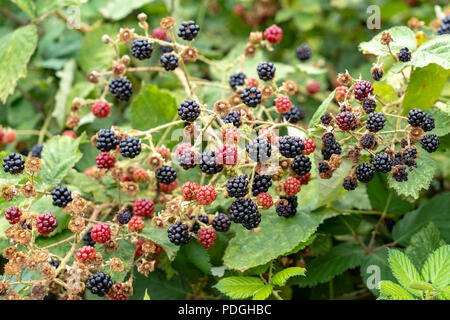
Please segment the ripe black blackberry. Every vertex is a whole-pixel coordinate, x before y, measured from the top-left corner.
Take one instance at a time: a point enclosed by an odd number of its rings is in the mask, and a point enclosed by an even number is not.
[[[439,145],[439,139],[437,135],[435,134],[427,134],[429,135],[425,135],[420,141],[422,148],[426,150],[427,152],[431,153],[436,151]]]
[[[385,173],[390,172],[393,164],[393,162],[391,158],[388,153],[382,152],[377,154],[376,153],[375,157],[372,157],[371,162],[371,164],[375,167],[376,171]]]
[[[160,50],[164,53],[169,53],[173,51],[173,47],[168,45],[169,46],[165,46],[161,45],[160,48]],[[167,42],[171,43],[173,41],[170,39],[166,39],[165,42]]]
[[[3,166],[4,172],[6,172],[12,174],[16,174],[21,173],[24,169],[25,160],[22,158],[20,154],[14,153],[10,153],[9,155],[3,158]]]
[[[334,141],[330,146],[326,146],[321,149],[321,152],[324,158],[324,160],[329,160],[333,154],[340,155],[342,151],[342,149],[340,145],[337,141]]]
[[[295,124],[302,120],[306,117],[306,112],[303,108],[295,106],[292,106],[290,110],[287,112],[281,114],[282,118],[286,120],[290,123]]]
[[[404,165],[400,165],[400,166],[395,167],[391,175],[397,182],[403,182],[408,180],[408,171],[407,173],[406,168]]]
[[[333,133],[329,132],[325,133],[324,133],[321,138],[322,142],[322,147],[331,147],[337,142]]]
[[[404,164],[403,155],[403,153],[402,152],[398,152],[394,154],[393,165],[395,166]]]
[[[113,282],[111,278],[108,274],[101,272],[100,272],[90,276],[86,283],[86,287],[94,294],[98,295],[99,296],[104,296],[109,290],[112,286]]]
[[[284,156],[288,158],[295,158],[295,156],[300,155],[301,155],[305,147],[302,141],[299,137],[287,136],[282,136],[279,140],[279,147],[280,153]]]
[[[207,225],[209,225],[209,219],[207,215],[201,214],[199,215],[198,215],[197,219],[201,222]],[[190,230],[190,232],[197,234],[198,231],[201,227],[200,223],[199,223],[196,221],[195,221],[192,226]],[[195,216],[193,216],[189,219],[195,219]]]
[[[107,152],[111,150],[115,150],[116,148],[119,144],[119,140],[112,130],[106,129],[101,129],[101,130],[97,132],[96,148],[103,152]]]
[[[31,150],[31,157],[34,157],[41,158],[41,154],[43,149],[43,144],[37,144],[33,146]]]
[[[401,48],[398,54],[398,57],[399,61],[403,62],[407,62],[411,60],[411,53],[407,47]]]
[[[276,68],[273,63],[267,62],[262,62],[258,64],[257,69],[258,76],[261,80],[265,81],[269,81],[273,79],[275,75]]]
[[[441,24],[437,32],[438,35],[450,34],[450,15],[448,15],[443,19],[441,20]]]
[[[411,126],[415,127],[419,127],[421,126],[423,122],[423,118],[425,117],[425,113],[422,110],[415,108],[411,110],[410,110],[408,114],[408,122]]]
[[[361,137],[359,142],[362,148],[363,147],[365,149],[375,149],[378,144],[377,142],[374,134],[369,133],[367,134],[366,134]]]
[[[178,59],[174,54],[170,53],[166,53],[160,56],[160,62],[163,68],[167,71],[171,71],[175,70],[178,66]]]
[[[130,209],[126,208],[123,208],[125,209],[119,211],[116,215],[116,218],[119,223],[123,225],[127,224],[131,219],[132,213],[131,215]]]
[[[271,145],[268,141],[268,140],[260,138],[257,138],[253,140],[247,145],[246,146],[246,150],[249,156],[253,161],[260,162],[265,162],[270,158],[271,154]]]
[[[244,104],[249,107],[256,107],[259,103],[260,105],[261,101],[262,97],[261,92],[258,88],[254,87],[251,87],[247,86],[244,90],[240,96],[241,99]]]
[[[188,21],[184,21],[179,28],[178,35],[181,38],[187,41],[191,41],[192,40],[197,36],[199,31],[200,31],[200,26],[196,25],[194,21],[190,20]]]
[[[170,166],[166,165],[163,165],[163,166],[155,171],[155,176],[157,180],[161,183],[165,184],[169,184],[176,180],[177,174],[174,168]]]
[[[271,176],[265,174],[261,175],[257,173],[255,173],[255,175],[253,179],[252,188],[252,192],[253,196],[256,196],[263,192],[267,192],[272,185]]]
[[[222,171],[223,167],[223,165],[217,163],[215,157],[215,152],[211,151],[205,151],[207,152],[203,152],[200,156],[199,166],[201,171],[207,174],[215,174]]]
[[[250,229],[254,228],[258,226],[261,220],[261,215],[258,210],[257,206],[251,199],[241,198],[233,202],[230,208],[230,218],[233,222],[237,223],[241,223],[245,228]]]
[[[416,159],[418,154],[418,152],[417,148],[413,147],[412,147],[405,149],[402,154],[403,157],[406,158]]]
[[[127,78],[123,78],[119,77],[114,79],[109,83],[108,88],[111,94],[117,99],[123,101],[128,101],[130,98],[133,92],[133,88],[131,83]]]
[[[350,191],[355,190],[358,185],[357,179],[351,176],[348,176],[344,178],[344,180],[343,185],[344,189]]]
[[[301,61],[305,61],[311,58],[312,54],[312,52],[310,47],[308,44],[304,43],[305,44],[302,44],[296,48],[296,57]]]
[[[380,67],[375,67],[377,68],[372,68],[371,72],[372,78],[376,81],[380,81],[384,74],[384,70]]]
[[[246,76],[244,73],[240,72],[230,75],[229,79],[229,83],[231,87],[234,91],[236,91],[236,87],[241,86],[243,86],[245,83]]]
[[[310,172],[311,168],[311,162],[308,156],[300,155],[295,157],[294,161],[291,165],[292,170],[297,174],[301,176],[303,176]]]
[[[435,127],[435,122],[433,116],[432,116],[429,114],[425,114],[424,118],[423,116],[423,121],[421,126],[424,131],[427,132],[433,130]]]
[[[331,170],[331,168],[328,162],[326,161],[320,161],[318,165],[318,171],[321,173],[326,173]]]
[[[189,226],[188,224],[184,224],[180,221],[177,221],[168,228],[168,237],[170,241],[176,245],[180,246],[183,245],[188,244],[192,236],[189,232]]]
[[[85,245],[93,247],[95,246],[96,242],[92,239],[91,234],[92,228],[90,228],[88,232],[83,236],[83,241],[85,244]]]
[[[326,112],[328,113],[323,114],[320,118],[322,124],[327,125],[329,125],[333,119],[333,118],[330,113]]]
[[[64,186],[58,186],[52,190],[51,193],[54,207],[55,206],[57,206],[62,208],[66,207],[68,203],[72,202],[71,192]]]
[[[131,52],[132,56],[140,60],[150,59],[153,49],[152,44],[146,40],[144,39],[134,39],[131,46]]]
[[[221,118],[226,123],[230,123],[234,125],[235,127],[239,128],[242,124],[240,111],[236,110],[232,110],[231,112]]]
[[[367,119],[366,128],[371,132],[377,132],[383,129],[384,125],[386,120],[384,116],[381,112],[379,113],[374,112],[369,114],[369,118]]]
[[[375,168],[371,165],[367,163],[360,163],[356,168],[356,176],[358,180],[364,183],[366,183],[372,180],[373,177],[375,172]]]
[[[279,202],[276,207],[276,211],[278,215],[287,218],[295,215],[297,210],[297,204],[298,206],[297,200],[297,196],[283,196],[279,198],[283,201]]]
[[[363,101],[362,106],[364,111],[368,114],[372,113],[375,111],[376,107],[376,101],[373,99],[369,98],[365,98]]]
[[[184,101],[178,106],[178,114],[182,120],[192,122],[196,120],[200,114],[201,112],[200,107],[196,101],[191,99],[188,99]]]
[[[227,182],[226,187],[228,195],[231,197],[241,198],[246,196],[248,192],[248,179],[247,175],[240,175],[242,176],[237,176],[230,178]]]
[[[119,146],[120,152],[122,156],[129,158],[134,158],[141,153],[141,143],[140,139],[133,137],[126,137],[121,140]]]
[[[212,227],[218,232],[225,232],[229,230],[231,223],[231,221],[228,216],[222,213],[219,213],[214,219],[212,223]]]

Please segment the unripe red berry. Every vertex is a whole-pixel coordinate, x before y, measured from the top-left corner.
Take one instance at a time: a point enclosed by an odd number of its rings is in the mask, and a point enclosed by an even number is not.
[[[77,250],[76,257],[79,261],[83,262],[89,259],[91,259],[95,258],[95,248],[90,246],[83,246]]]
[[[336,88],[336,90],[335,97],[338,102],[344,102],[349,90],[347,87],[343,86],[340,86]]]
[[[286,96],[280,96],[275,100],[276,104],[276,107],[279,113],[284,113],[290,111],[292,104],[291,100]]]
[[[199,186],[197,183],[188,181],[189,182],[184,183],[181,189],[184,200],[186,200],[188,201],[196,199],[196,195],[199,188]]]
[[[277,25],[273,24],[273,25],[267,28],[266,29],[264,32],[264,38],[270,42],[273,43],[278,43],[282,40],[283,34],[283,30],[279,27]]]
[[[314,94],[320,91],[321,87],[320,83],[315,81],[307,85],[306,89],[309,94]]]
[[[99,100],[98,101],[97,101],[91,106],[91,110],[95,117],[100,118],[104,118],[108,116],[110,114],[111,108],[110,104],[105,101]]]
[[[363,80],[361,80],[357,82],[354,88],[354,94],[356,99],[360,101],[363,101],[369,94],[373,93],[373,89],[374,90],[372,85],[370,82]]]
[[[111,236],[111,228],[107,225],[103,223],[99,223],[92,228],[91,233],[92,240],[98,243],[104,243],[109,240],[110,240]]]
[[[151,200],[143,198],[139,199],[137,199],[133,204],[133,211],[136,216],[149,217],[152,213],[154,209],[154,202]]]
[[[57,228],[58,224],[55,216],[50,213],[47,212],[40,215],[36,218],[36,226],[39,233],[43,235],[47,235],[49,234]]]
[[[301,140],[303,141],[302,142],[305,147],[303,151],[302,152],[303,155],[308,155],[314,152],[316,147],[316,146],[313,140],[309,138],[305,138]]]
[[[213,186],[207,185],[199,188],[196,195],[197,200],[199,204],[204,205],[208,205],[212,203],[216,198],[217,194]]]
[[[73,138],[73,139],[77,139],[77,136],[75,132],[71,130],[65,130],[62,134],[62,136],[69,136]]]
[[[98,155],[97,154],[96,161],[97,167],[100,169],[109,169],[113,168],[116,160],[114,156],[107,152],[103,152]]]
[[[152,32],[152,37],[163,41],[167,40],[167,32],[163,29],[159,27],[157,28],[155,28]]]
[[[263,192],[261,192],[257,197],[257,204],[261,206],[263,209],[267,209],[271,207],[273,204],[273,199],[271,195],[267,193]]]
[[[146,182],[149,180],[149,175],[147,171],[146,170],[142,168],[139,168],[135,170],[133,174],[133,179],[137,182],[145,183]]]
[[[141,217],[135,216],[133,217],[132,217],[128,224],[128,228],[129,230],[134,232],[138,232],[142,231],[145,227],[145,224]]]
[[[237,4],[233,7],[232,11],[234,15],[238,16],[242,16],[246,11],[245,7],[241,4]]]
[[[238,129],[236,127],[232,126],[228,127],[226,127],[222,132],[222,136],[224,144],[236,144],[238,141],[240,137],[240,133]]]
[[[341,130],[346,131],[350,130],[354,127],[356,123],[356,119],[354,115],[350,112],[349,111],[345,111],[336,115],[336,122],[338,126]]]
[[[227,165],[233,165],[237,163],[237,158],[238,152],[236,147],[232,145],[226,144],[225,144],[216,151],[215,154],[216,161],[218,164]]]
[[[16,141],[17,137],[17,134],[15,130],[11,129],[7,129],[4,133],[3,137],[2,138],[3,143],[8,144],[10,144]]]
[[[9,221],[9,224],[15,224],[19,222],[22,214],[20,209],[17,207],[10,207],[6,210],[5,214],[5,218]]]
[[[177,180],[176,180],[169,184],[167,184],[159,183],[160,190],[164,192],[165,193],[171,193],[178,185],[178,184]]]
[[[202,228],[197,232],[198,240],[202,246],[208,248],[212,247],[214,245],[214,241],[216,238],[216,234],[213,228]]]
[[[293,196],[299,192],[300,192],[301,186],[301,182],[297,179],[293,177],[289,177],[284,183],[284,190],[287,196]]]
[[[251,87],[257,87],[259,86],[259,82],[258,79],[254,78],[255,77],[250,77],[245,80],[245,85]]]

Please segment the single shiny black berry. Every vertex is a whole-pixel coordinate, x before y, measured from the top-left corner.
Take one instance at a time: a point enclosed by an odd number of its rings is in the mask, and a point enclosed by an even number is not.
[[[419,127],[421,126],[423,122],[423,118],[425,117],[425,113],[422,110],[415,108],[411,110],[410,110],[408,114],[408,122],[411,126],[415,127]]]
[[[170,53],[165,53],[167,54],[163,54],[160,58],[160,62],[163,68],[167,71],[171,71],[175,70],[178,66],[178,59],[174,54]]]
[[[254,87],[251,87],[247,86],[244,90],[240,96],[240,97],[242,101],[246,106],[254,108],[255,107],[259,104],[261,103],[262,97],[261,92],[258,88]]]
[[[278,203],[276,207],[276,211],[278,215],[286,218],[294,216],[296,213],[298,204],[297,200],[297,196],[284,196],[280,197],[281,201]]]
[[[343,185],[344,189],[350,191],[355,190],[358,185],[357,179],[351,176],[347,176],[344,180]]]
[[[271,176],[265,174],[261,175],[255,172],[255,175],[253,179],[252,190],[253,197],[254,196],[256,196],[263,192],[267,192],[272,185]]]
[[[269,81],[273,79],[275,75],[276,68],[273,63],[267,62],[262,62],[258,64],[257,68],[257,72],[260,79],[264,81]]]
[[[134,39],[131,46],[131,55],[136,58],[140,60],[150,59],[153,49],[152,44],[146,40],[144,39]]]
[[[71,192],[64,186],[58,186],[52,190],[51,193],[53,201],[53,205],[56,206],[64,208],[69,203],[72,201]]]
[[[212,227],[218,232],[225,232],[229,230],[231,223],[231,222],[230,218],[226,215],[222,213],[219,213],[214,219],[212,223]]]
[[[119,223],[123,225],[127,224],[131,219],[132,213],[131,215],[130,209],[126,208],[125,208],[121,210],[116,214],[116,218]]]
[[[360,163],[356,168],[356,176],[359,181],[365,183],[371,181],[375,173],[375,168],[371,165],[367,163]]]
[[[211,151],[205,151],[200,155],[199,166],[201,171],[207,174],[215,174],[222,171],[223,167],[223,165],[216,162],[215,156],[215,152]]]
[[[433,116],[432,116],[429,114],[425,114],[424,118],[423,116],[423,121],[421,126],[424,131],[427,132],[433,130],[435,127],[435,122]]]
[[[182,120],[192,122],[196,120],[200,114],[201,112],[199,104],[194,100],[190,99],[183,101],[178,107],[178,114]]]
[[[252,229],[258,226],[261,220],[261,214],[259,213],[257,205],[250,199],[246,198],[240,198],[233,202],[231,206],[229,211],[231,220],[236,223],[241,223],[247,229]]]
[[[113,282],[111,278],[108,274],[101,272],[100,272],[90,276],[86,283],[86,287],[94,294],[98,295],[99,296],[104,296],[109,290],[112,286]]]
[[[87,247],[88,246],[94,247],[96,243],[92,238],[91,235],[92,227],[83,237],[83,241]]]
[[[140,154],[141,150],[141,143],[140,139],[133,137],[126,137],[121,140],[119,146],[120,152],[122,156],[129,158],[134,158]]]
[[[115,150],[116,148],[119,144],[119,140],[112,130],[106,129],[101,129],[101,130],[97,132],[96,147],[98,149],[103,152],[107,152],[111,150]]]
[[[431,153],[436,151],[439,145],[439,139],[437,135],[435,134],[428,134],[423,137],[422,137],[420,141],[422,148],[426,150],[427,152]]]
[[[375,111],[376,107],[376,102],[374,99],[368,98],[364,98],[362,105],[364,111],[368,114],[369,114]]]
[[[312,54],[312,52],[310,47],[308,44],[304,43],[305,44],[302,44],[296,48],[296,54],[297,58],[301,61],[305,61],[311,58]]]
[[[369,133],[364,135],[360,138],[360,145],[365,149],[375,149],[378,144],[377,142],[374,134]]]
[[[170,241],[171,242],[179,246],[188,244],[192,236],[189,232],[189,228],[188,224],[183,224],[182,222],[178,221],[171,225],[168,229],[168,237]]]
[[[300,155],[301,155],[305,147],[302,141],[299,137],[287,136],[282,136],[279,140],[279,147],[280,153],[284,156],[288,158],[295,158],[295,156]]]
[[[187,41],[191,41],[192,40],[197,36],[199,31],[200,31],[200,26],[196,25],[194,21],[190,20],[191,21],[184,21],[179,28],[178,35],[181,38]]]
[[[297,174],[301,176],[303,176],[310,172],[311,168],[311,162],[309,158],[309,157],[303,155],[299,155],[294,158],[293,164],[292,162],[291,166],[292,170]]]
[[[306,112],[303,108],[295,106],[292,106],[290,110],[289,111],[282,114],[281,113],[282,118],[286,120],[290,123],[295,124],[302,120],[306,117]]]
[[[371,113],[370,112],[368,119],[367,118],[366,128],[371,132],[377,132],[383,129],[386,120],[383,114],[382,113],[378,113],[375,112]]]
[[[232,110],[231,112],[221,118],[226,123],[230,123],[234,125],[235,127],[239,128],[242,124],[240,111],[236,110]]]
[[[236,90],[238,88],[236,87],[245,85],[245,81],[246,77],[245,73],[240,72],[230,75],[229,79],[229,83],[231,87],[235,92]]]
[[[388,153],[383,152],[376,154],[371,160],[372,165],[375,167],[376,171],[384,173],[390,172],[393,164],[393,162],[391,158]]]
[[[157,180],[161,183],[165,184],[169,184],[176,180],[177,174],[174,168],[167,165],[163,165],[163,166],[155,171],[155,176]]]
[[[249,183],[247,175],[240,175],[242,176],[237,176],[230,178],[227,182],[226,186],[227,192],[230,197],[240,198],[246,196],[249,190],[248,187],[248,183]]]
[[[116,78],[112,80],[111,81],[108,86],[109,92],[117,99],[123,101],[128,101],[130,98],[133,92],[133,88],[131,82],[126,78]]]
[[[403,62],[407,62],[411,60],[411,53],[407,47],[401,48],[398,54],[398,57],[399,61]]]
[[[10,153],[9,155],[4,158],[3,159],[3,166],[4,172],[6,172],[12,174],[16,174],[21,173],[24,169],[25,160],[24,160],[20,154],[14,153]]]

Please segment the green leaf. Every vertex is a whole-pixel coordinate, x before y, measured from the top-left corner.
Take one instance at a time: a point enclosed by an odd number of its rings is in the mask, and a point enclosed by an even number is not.
[[[450,133],[450,114],[449,112],[445,112],[440,109],[436,108],[432,108],[425,111],[434,117],[435,121],[435,129],[433,129],[432,133],[436,134],[438,136],[444,136]],[[449,101],[446,105],[450,105]],[[438,103],[435,104],[438,105]]]
[[[365,256],[360,268],[360,273],[364,283],[374,295],[380,295],[379,287],[380,289],[380,283],[376,281],[387,280],[396,281],[392,273],[388,260],[388,250],[386,247],[385,249],[379,250]]]
[[[313,115],[309,123],[308,127],[311,128],[315,127],[319,122],[320,121],[320,117],[324,114],[332,100],[333,100],[335,94],[335,90],[333,90],[328,96],[321,104],[317,109]]]
[[[19,28],[12,32],[7,34],[0,39],[0,102],[5,103],[8,96],[13,93],[18,80],[26,76],[27,72],[27,65],[36,47],[38,39],[37,30],[35,24],[31,24],[24,27]]]
[[[221,279],[214,287],[226,295],[233,299],[244,299],[253,296],[257,291],[261,289],[265,286],[263,281],[259,278],[255,277],[240,277],[234,276]]]
[[[399,283],[405,288],[409,288],[409,290],[412,294],[421,297],[421,292],[410,288],[410,283],[415,282],[422,281],[422,279],[416,268],[414,266],[411,261],[404,253],[399,250],[395,249],[388,250],[389,256],[389,261],[391,268],[393,274]]]
[[[426,291],[432,291],[434,290],[432,286],[428,283],[422,281],[420,282],[412,282],[409,287],[410,288],[415,290]]]
[[[134,10],[139,8],[149,3],[153,2],[153,0],[131,0],[127,1],[127,5],[124,5],[123,0],[110,0],[105,3],[105,5],[98,11],[106,18],[114,20],[119,20],[126,17],[128,15]]]
[[[352,164],[349,160],[343,159],[342,163],[338,169],[334,172],[332,178],[328,179],[317,178],[318,182],[318,200],[316,204],[316,208],[323,206],[336,200],[345,193],[345,189],[342,187],[343,179],[347,176]],[[317,159],[318,155],[316,153],[315,158],[316,165],[318,163]]]
[[[31,0],[10,0],[15,4],[21,9],[27,13],[31,18],[35,18],[35,14],[36,8],[35,2]]]
[[[40,16],[44,14],[53,12],[64,7],[71,6],[71,5],[75,6],[80,7],[84,1],[78,0],[55,0],[51,1],[45,0],[37,0],[36,8],[37,12],[37,16]]]
[[[169,241],[167,234],[167,229],[156,228],[147,222],[145,228],[141,231],[142,236],[146,238],[155,242],[163,247],[169,258],[171,260],[175,259],[176,254],[180,247],[175,245]]]
[[[148,274],[148,277],[146,277],[135,270],[135,279],[133,282],[134,295],[129,299],[134,300],[142,300],[146,290],[149,292],[152,300],[181,300],[185,299],[187,294],[189,291],[189,284],[181,277],[176,275],[167,280],[166,273],[157,268],[155,271]]]
[[[64,125],[66,117],[66,107],[68,95],[72,88],[72,84],[74,77],[74,73],[76,65],[75,60],[69,59],[65,65],[63,70],[56,73],[56,75],[60,80],[59,84],[59,88],[55,96],[55,106],[52,115],[57,121],[60,128]]]
[[[393,87],[388,84],[384,82],[380,82],[376,81],[373,83],[374,93],[379,96],[380,96],[385,103],[388,103],[393,101],[398,100],[398,96]]]
[[[308,64],[297,64],[296,66],[299,71],[304,72],[311,75],[317,75],[322,74],[326,72],[326,69],[322,69]]]
[[[121,282],[124,281],[127,274],[131,270],[132,264],[133,266],[134,255],[136,248],[129,240],[123,239],[118,240],[118,248],[116,252],[108,253],[108,254],[102,250],[103,259],[105,262],[109,260],[114,257],[118,258],[123,262],[125,270],[121,272],[115,272],[111,271],[109,267],[106,267],[104,271],[111,275],[112,279],[117,282]],[[98,251],[101,249],[97,249]]]
[[[205,274],[211,274],[211,268],[212,266],[209,260],[208,250],[202,246],[198,241],[191,241],[190,243],[181,247],[178,253],[178,255],[182,254],[193,264]]]
[[[398,222],[394,226],[392,234],[395,241],[404,246],[408,245],[412,235],[416,233],[421,229],[425,227],[432,221],[439,230],[443,240],[450,243],[450,211],[447,209],[450,208],[450,192],[444,192],[435,196],[418,209],[407,214]]]
[[[417,68],[411,75],[410,81],[407,88],[402,105],[403,110],[403,114],[407,114],[413,108],[417,107],[423,110],[432,107],[437,99],[438,99],[443,88],[448,78],[450,71],[445,69],[438,65],[433,63],[423,68]]]
[[[253,297],[253,300],[264,300],[272,293],[273,289],[273,285],[269,284],[266,284],[265,286],[256,291],[256,292]]]
[[[400,26],[398,27],[394,27],[379,33],[373,38],[369,41],[360,43],[359,48],[364,53],[370,53],[378,56],[382,56],[389,55],[389,50],[387,46],[380,43],[381,36],[383,32],[389,32],[391,35],[393,40],[390,44],[391,50],[395,55],[401,48],[408,47],[409,51],[414,51],[417,45],[415,35],[412,30],[405,26]]]
[[[392,300],[415,300],[407,291],[400,286],[390,281],[381,281],[380,284],[381,295],[383,299]]]
[[[450,245],[446,245],[441,247],[436,250],[427,258],[421,271],[422,277],[425,281],[429,282],[436,288],[443,289],[450,285]]]
[[[420,269],[428,256],[435,250],[444,244],[440,239],[440,233],[438,229],[432,221],[430,223],[412,236],[410,242],[409,246],[406,248],[405,253],[413,262],[416,267]]]
[[[408,181],[401,182],[397,182],[390,174],[388,177],[388,183],[389,187],[394,189],[397,193],[399,195],[406,197],[410,197],[414,199],[418,199],[421,190],[429,188],[430,184],[433,179],[436,168],[435,162],[426,151],[419,147],[420,156],[417,161],[417,167],[412,171],[408,171]]]
[[[145,293],[143,299],[144,300],[151,300],[147,292],[147,290],[146,288]]]
[[[357,267],[362,263],[364,256],[364,249],[355,243],[343,243],[334,247],[327,253],[312,260],[307,266],[306,278],[298,278],[292,282],[295,283],[302,287],[308,286],[311,287],[321,283],[327,282],[336,276],[341,274],[347,270]]]
[[[325,219],[335,214],[335,212],[325,210],[309,213],[300,211],[293,217],[287,219],[279,216],[273,210],[266,211],[260,225],[260,231],[256,233],[247,231],[240,225],[233,226],[236,233],[235,237],[230,241],[223,258],[224,264],[230,269],[237,269],[242,271],[260,265],[264,264],[293,249],[301,242],[307,241],[310,236],[314,233],[320,223]]]
[[[289,278],[300,275],[305,275],[305,268],[297,267],[291,267],[282,270],[274,275],[271,280],[271,284],[272,283],[278,286],[284,286]]]

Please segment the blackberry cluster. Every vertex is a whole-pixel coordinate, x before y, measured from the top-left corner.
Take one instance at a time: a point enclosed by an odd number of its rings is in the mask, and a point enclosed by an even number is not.
[[[398,54],[398,57],[399,61],[403,62],[407,62],[411,60],[411,53],[407,47],[401,48]]]
[[[119,223],[123,225],[127,224],[131,219],[131,215],[132,216],[130,211],[128,208],[124,208],[126,209],[121,210],[116,214],[116,218]]]
[[[242,124],[240,111],[236,110],[232,110],[231,112],[221,118],[226,123],[230,123],[234,125],[235,127],[239,128]]]
[[[131,52],[132,56],[140,60],[144,60],[150,58],[153,51],[153,48],[151,43],[144,39],[134,39],[132,43],[131,48]]]
[[[199,215],[198,215],[197,219],[201,222],[207,225],[209,225],[209,219],[207,215],[201,214]],[[197,234],[198,231],[201,227],[200,222],[199,224],[196,220],[189,231]],[[195,216],[193,216],[189,219],[195,219]]]
[[[247,86],[244,90],[240,96],[240,97],[242,101],[246,106],[254,108],[255,107],[259,104],[261,103],[262,97],[261,92],[258,88],[254,87],[251,87]]]
[[[323,114],[320,118],[322,124],[325,125],[329,125],[333,119],[333,118],[330,113],[326,112],[328,113]]]
[[[392,177],[398,182],[403,182],[408,181],[408,172],[406,171],[406,167],[402,165],[398,166],[397,166],[392,173]]]
[[[250,199],[241,198],[233,202],[230,208],[230,218],[233,222],[237,223],[241,223],[245,228],[249,230],[257,227],[261,220],[261,214],[259,213],[257,205]]]
[[[231,223],[231,221],[228,216],[222,213],[221,213],[217,215],[212,222],[212,226],[216,231],[221,232],[225,232],[229,230]]]
[[[223,165],[217,163],[215,157],[215,153],[212,151],[204,151],[200,156],[199,166],[201,171],[207,174],[215,174],[222,171],[223,167]]]
[[[180,246],[183,245],[188,244],[192,236],[189,232],[189,228],[188,224],[183,224],[182,222],[178,221],[171,225],[168,229],[168,237],[170,241],[171,242],[175,244]]]
[[[282,118],[292,124],[295,124],[302,120],[306,117],[306,111],[302,108],[296,106],[292,106],[290,110],[289,111],[282,114],[281,113]]]
[[[140,154],[141,150],[141,140],[133,137],[126,137],[120,141],[119,147],[121,155],[128,158],[134,158]]]
[[[366,128],[371,132],[377,132],[383,129],[386,119],[382,113],[378,113],[374,112],[372,113],[370,113],[368,119],[367,118]]]
[[[178,66],[178,59],[174,54],[170,53],[165,53],[167,54],[163,54],[160,58],[160,62],[163,68],[167,71],[171,71],[175,70]]]
[[[257,138],[253,140],[247,145],[246,146],[246,150],[252,160],[258,162],[265,162],[270,158],[271,154],[271,145],[268,141],[268,140],[260,138]]]
[[[293,216],[296,214],[298,202],[297,204],[297,196],[283,196],[279,198],[285,201],[280,201],[280,202],[276,207],[276,211],[278,215],[278,216],[282,216],[286,218]]]
[[[91,234],[92,228],[83,236],[83,240],[85,244],[85,245],[93,247],[95,246],[96,242],[92,239]]]
[[[157,180],[161,183],[165,184],[169,184],[176,180],[177,174],[174,168],[170,166],[166,165],[163,165],[163,166],[155,171],[155,176]]]
[[[25,160],[22,158],[20,154],[14,153],[10,153],[9,155],[4,158],[3,159],[3,166],[4,172],[7,172],[11,174],[16,174],[21,173],[24,169]]]
[[[201,110],[200,111],[200,107],[198,104],[195,100],[188,99],[181,103],[178,107],[178,114],[182,120],[190,122],[192,122],[196,120],[200,114]]]
[[[370,134],[366,134],[361,137],[359,142],[362,148],[363,147],[365,149],[374,149],[376,148],[378,144],[377,142],[374,134],[368,133]]]
[[[310,172],[311,168],[311,163],[310,159],[307,156],[301,155],[295,157],[294,161],[291,165],[292,170],[297,174],[301,176],[303,176]]]
[[[373,99],[369,98],[365,98],[363,101],[362,106],[364,111],[368,114],[372,113],[375,111],[376,107],[376,101]]]
[[[246,84],[245,83],[246,76],[244,73],[240,72],[238,73],[237,73],[230,75],[229,79],[229,83],[232,89],[235,91],[238,86],[242,86]]]
[[[358,180],[364,183],[371,181],[375,173],[375,168],[371,165],[367,163],[360,163],[356,168],[356,176]]]
[[[304,43],[305,44],[302,44],[296,48],[296,57],[301,61],[305,61],[311,58],[312,54],[312,52],[310,47],[308,44]]]
[[[257,69],[258,76],[261,80],[265,81],[269,81],[273,79],[275,75],[276,68],[273,63],[267,62],[262,62],[258,64]]]
[[[109,82],[108,88],[111,94],[117,99],[123,101],[128,101],[132,95],[133,89],[131,82],[126,78],[119,78],[121,77],[113,79],[110,83]]]
[[[421,138],[420,142],[423,149],[424,149],[428,152],[431,153],[436,151],[439,145],[439,139],[437,135],[435,134],[428,134]]]
[[[288,136],[284,136],[279,139],[279,147],[280,153],[284,156],[288,158],[294,158],[298,155],[301,155],[305,147],[302,141],[299,137]]]
[[[31,150],[31,157],[34,157],[41,158],[41,154],[43,149],[43,144],[37,144],[33,146]]]
[[[345,190],[351,191],[356,189],[358,185],[357,179],[353,177],[349,176],[345,178],[344,179],[343,186]]]
[[[443,19],[441,20],[441,24],[437,32],[438,35],[450,34],[450,15],[448,15]]]
[[[96,148],[103,152],[107,152],[111,150],[115,150],[116,148],[119,144],[119,140],[112,130],[106,129],[101,129],[101,130],[97,132]]]
[[[226,187],[228,195],[232,197],[238,198],[245,197],[247,194],[249,190],[248,189],[248,180],[247,175],[240,175],[242,176],[237,176],[233,177],[227,181]]]
[[[67,204],[71,202],[73,200],[71,196],[71,192],[64,186],[58,186],[52,190],[51,193],[53,201],[53,205],[56,206],[63,208],[67,206]]]
[[[253,179],[252,188],[252,192],[253,196],[256,196],[263,192],[267,192],[272,185],[271,176],[265,174],[261,175],[257,173],[255,173],[255,175]]]
[[[86,287],[94,294],[98,295],[99,296],[104,296],[109,290],[112,287],[113,283],[111,278],[108,274],[101,272],[91,275],[86,283]]]
[[[197,36],[199,31],[200,31],[200,26],[196,25],[194,21],[191,20],[189,21],[182,22],[181,26],[179,27],[178,36],[183,39],[187,41],[191,41],[192,40]]]
[[[391,158],[388,153],[382,152],[377,154],[376,153],[375,157],[372,157],[371,162],[371,164],[375,167],[376,171],[384,173],[390,172],[393,164],[393,162]]]

